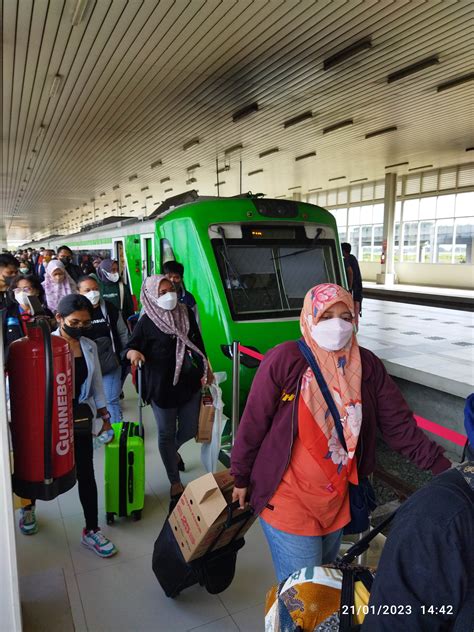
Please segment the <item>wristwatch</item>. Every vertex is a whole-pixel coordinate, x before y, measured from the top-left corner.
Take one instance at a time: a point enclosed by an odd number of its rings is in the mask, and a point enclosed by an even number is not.
[[[109,421],[111,418],[111,416],[109,412],[104,413],[106,414],[101,415],[102,420],[105,421]]]

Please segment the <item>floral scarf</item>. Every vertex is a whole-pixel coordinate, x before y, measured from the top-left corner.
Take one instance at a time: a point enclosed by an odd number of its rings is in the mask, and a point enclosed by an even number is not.
[[[42,284],[45,292],[45,299],[47,307],[54,313],[56,313],[59,302],[66,295],[77,293],[77,285],[67,272],[63,263],[58,260],[52,260],[46,265],[45,275],[45,279]],[[60,269],[64,272],[65,276],[64,280],[60,283],[55,282],[53,279],[53,273],[56,269]]]
[[[176,367],[173,381],[173,385],[176,385],[179,379],[184,360],[185,354],[188,348],[199,354],[203,358],[204,368],[204,377],[207,376],[208,363],[206,357],[199,348],[188,339],[189,325],[188,309],[185,304],[178,303],[173,310],[166,310],[160,307],[157,302],[159,287],[163,280],[169,281],[164,275],[152,275],[146,279],[142,287],[141,294],[141,301],[145,313],[152,321],[158,329],[167,334],[176,336],[177,341],[176,352]]]
[[[354,333],[345,348],[338,351],[326,351],[317,345],[311,335],[311,326],[317,324],[326,310],[336,303],[343,302],[354,316],[353,298],[345,289],[335,284],[321,284],[310,290],[305,298],[300,320],[301,331],[304,339],[314,355],[340,414],[348,453],[344,449],[339,441],[334,422],[312,371],[309,367],[303,375],[300,398],[298,404],[299,434],[305,447],[340,493],[344,494],[347,488],[347,481],[358,483],[355,454],[362,421],[361,387],[362,371],[359,347]]]

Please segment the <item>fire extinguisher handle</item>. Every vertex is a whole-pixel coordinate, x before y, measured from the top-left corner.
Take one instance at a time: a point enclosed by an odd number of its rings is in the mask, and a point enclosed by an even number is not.
[[[143,363],[140,361],[137,368],[137,375],[138,397],[138,419],[140,436],[144,437],[143,436],[143,421],[142,412],[143,404],[142,399],[143,367]]]
[[[47,485],[53,483],[52,464],[52,438],[53,388],[54,372],[52,342],[50,329],[48,323],[43,319],[38,319],[37,323],[42,332],[44,348],[45,370],[45,389],[44,412],[44,483]]]

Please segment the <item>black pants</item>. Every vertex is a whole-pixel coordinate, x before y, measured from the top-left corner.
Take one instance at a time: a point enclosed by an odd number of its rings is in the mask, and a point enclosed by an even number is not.
[[[74,445],[76,469],[80,502],[83,508],[86,526],[86,530],[94,530],[98,528],[98,495],[93,466],[93,446],[92,433],[78,433],[74,432]],[[31,505],[35,505],[35,499],[31,499]]]
[[[75,433],[74,440],[74,445],[77,477],[79,496],[84,512],[86,527],[87,530],[98,529],[98,495],[94,472],[93,461],[93,445],[92,434],[90,433]]]

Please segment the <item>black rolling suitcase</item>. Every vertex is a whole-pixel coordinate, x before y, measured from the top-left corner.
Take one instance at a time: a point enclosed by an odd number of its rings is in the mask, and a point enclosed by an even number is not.
[[[167,519],[155,543],[152,564],[153,571],[166,595],[171,598],[175,598],[182,590],[196,584],[204,586],[209,593],[214,594],[220,593],[230,586],[234,577],[237,553],[245,544],[244,538],[238,536],[248,520],[252,518],[252,513],[250,509],[236,516],[232,514],[238,507],[238,503],[233,503],[227,506],[228,515],[225,523],[205,554],[201,557],[188,563],[184,559],[168,520]],[[226,530],[240,522],[242,526],[236,531],[232,540],[226,545],[220,548],[216,548],[220,538]]]

